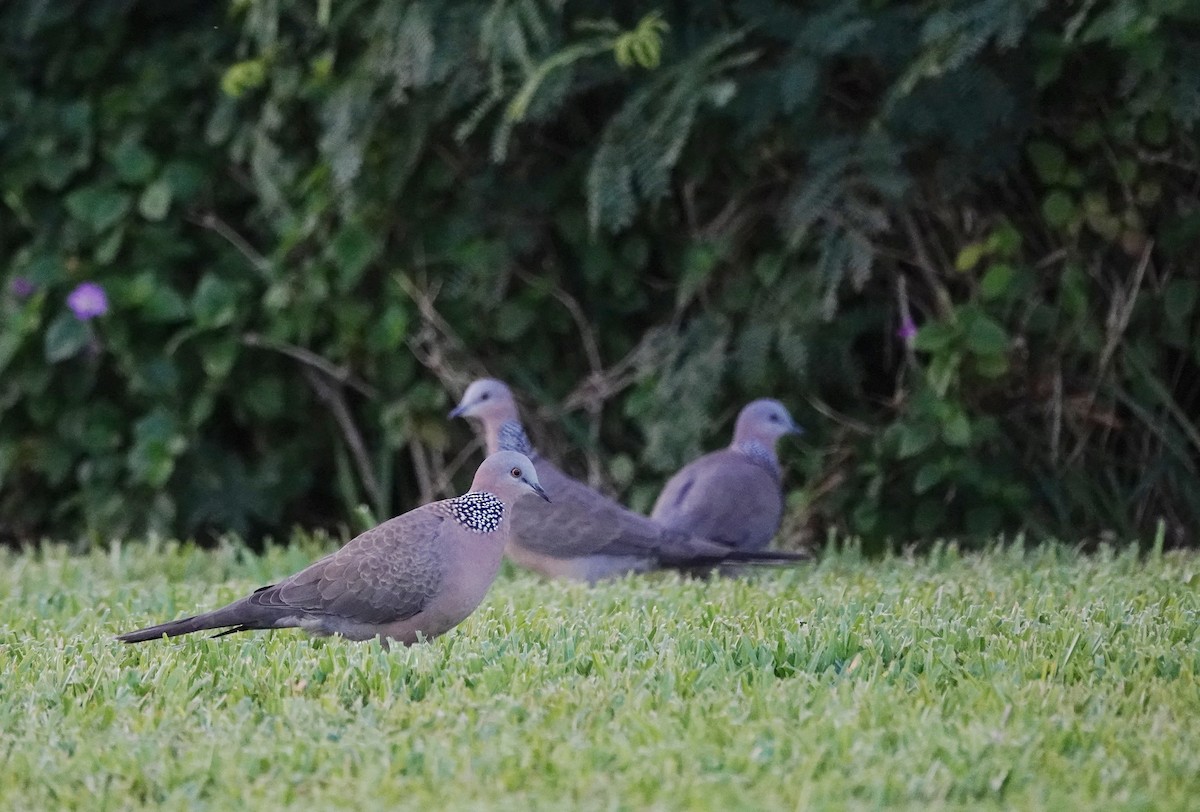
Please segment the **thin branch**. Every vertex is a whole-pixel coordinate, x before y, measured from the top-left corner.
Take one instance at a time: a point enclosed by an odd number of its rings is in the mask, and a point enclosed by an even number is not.
[[[1101,387],[1117,348],[1124,336],[1136,305],[1143,281],[1150,262],[1154,241],[1150,238],[1145,244],[1132,281],[1127,291],[1116,290],[1106,318],[1106,339],[1098,361],[1094,385],[1087,396],[1086,404],[1082,412],[1085,417],[1090,416]],[[1092,435],[1092,423],[1088,421],[1066,463],[1073,468],[1080,460]]]
[[[809,396],[807,400],[814,410],[823,416],[862,436],[870,436],[876,432],[866,424],[838,412],[814,396]]]
[[[448,465],[441,466],[437,473],[435,487],[435,494],[441,497],[448,497],[454,494],[452,479],[457,473],[476,452],[482,450],[484,446],[484,440],[478,436],[473,436],[472,440],[461,449]]]
[[[420,503],[426,504],[434,500],[434,483],[430,468],[427,450],[424,445],[417,438],[410,438],[408,444],[415,474],[417,479]]]
[[[255,271],[265,279],[269,280],[271,265],[270,261],[229,225],[219,218],[213,212],[209,211],[197,216],[188,215],[187,220],[202,227],[212,231],[227,241],[247,259]]]
[[[901,210],[900,217],[917,260],[915,264],[922,274],[929,289],[934,294],[936,308],[940,317],[947,318],[952,312],[952,306],[949,295],[939,281],[936,267],[933,262],[912,216],[908,210]]]
[[[306,366],[302,371],[317,396],[328,407],[344,438],[369,499],[376,514],[381,514],[383,506],[382,490],[370,462],[362,436],[354,422],[340,388],[332,385],[323,377],[322,373]]]
[[[435,305],[439,288],[435,285],[423,290],[412,280],[403,274],[396,274],[396,280],[402,290],[416,305],[422,324],[416,335],[408,340],[407,344],[419,362],[436,375],[445,388],[453,392],[461,392],[474,379],[486,374],[486,370],[476,363],[455,331],[440,314]],[[451,353],[455,356],[453,360],[447,360]]]
[[[901,330],[910,325],[915,326],[915,321],[912,317],[907,289],[907,278],[901,274],[896,273],[897,281],[896,292],[898,309],[901,319]],[[917,369],[917,362],[913,345],[912,336],[902,335],[902,342],[904,346],[907,366],[913,369]]]
[[[272,350],[292,358],[311,368],[319,371],[340,384],[348,386],[368,398],[373,399],[378,398],[378,391],[350,373],[348,369],[336,365],[327,359],[307,349],[284,342],[268,338],[256,333],[246,333],[241,338],[241,342],[246,346]]]
[[[568,312],[574,322],[590,367],[589,378],[594,379],[604,375],[603,364],[595,331],[585,315],[578,301],[566,291],[554,284],[550,292]],[[602,474],[601,464],[596,452],[599,443],[603,408],[606,399],[590,398],[583,405],[589,416],[589,441],[584,453],[588,470],[588,484],[594,488],[600,486]],[[536,278],[526,272],[518,270],[516,275],[527,284],[536,285]]]

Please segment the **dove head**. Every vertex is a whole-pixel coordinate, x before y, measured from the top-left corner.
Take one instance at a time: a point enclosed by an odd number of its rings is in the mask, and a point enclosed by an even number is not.
[[[789,434],[802,434],[803,430],[796,423],[784,405],[775,399],[759,399],[748,404],[740,412],[735,426],[734,445],[758,444],[768,449],[773,449],[777,440],[782,436]]]
[[[467,387],[459,403],[449,414],[450,418],[462,417],[478,419],[486,425],[497,424],[518,419],[517,409],[511,390],[503,382],[493,379],[486,378],[476,380]]]
[[[520,497],[528,493],[534,493],[548,502],[549,498],[540,484],[532,462],[523,454],[513,451],[500,451],[487,457],[477,470],[471,487],[471,491],[489,493],[498,498],[507,505],[511,505]]]

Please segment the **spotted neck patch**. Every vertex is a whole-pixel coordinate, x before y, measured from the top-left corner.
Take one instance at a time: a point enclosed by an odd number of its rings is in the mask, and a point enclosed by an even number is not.
[[[471,532],[482,534],[493,532],[499,527],[504,515],[504,506],[500,499],[490,493],[482,491],[472,491],[448,501],[452,516],[458,523]]]
[[[499,451],[515,451],[532,457],[532,446],[520,422],[516,420],[510,420],[501,424],[498,434]]]
[[[739,442],[735,446],[736,450],[746,455],[754,462],[777,474],[779,469],[777,458],[771,450],[760,442],[753,440]]]

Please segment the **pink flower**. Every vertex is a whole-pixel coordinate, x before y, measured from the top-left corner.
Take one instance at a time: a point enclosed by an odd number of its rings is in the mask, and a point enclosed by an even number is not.
[[[106,314],[109,308],[106,294],[102,286],[93,282],[82,282],[67,296],[67,305],[77,319],[81,321],[87,321],[95,317]]]
[[[21,276],[15,276],[10,280],[9,287],[10,292],[16,299],[25,299],[31,296],[37,290],[37,284],[27,277]]]

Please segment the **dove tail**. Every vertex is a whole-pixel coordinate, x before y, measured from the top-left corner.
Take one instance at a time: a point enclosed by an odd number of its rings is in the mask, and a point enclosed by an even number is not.
[[[721,560],[723,561],[768,566],[792,566],[811,562],[815,559],[812,554],[806,552],[792,551],[753,551],[733,550]]]
[[[155,625],[118,635],[116,639],[125,643],[136,643],[168,637],[173,637],[213,629],[226,629],[216,636],[242,631],[274,627],[274,623],[263,623],[264,618],[252,618],[238,602],[214,611]]]

